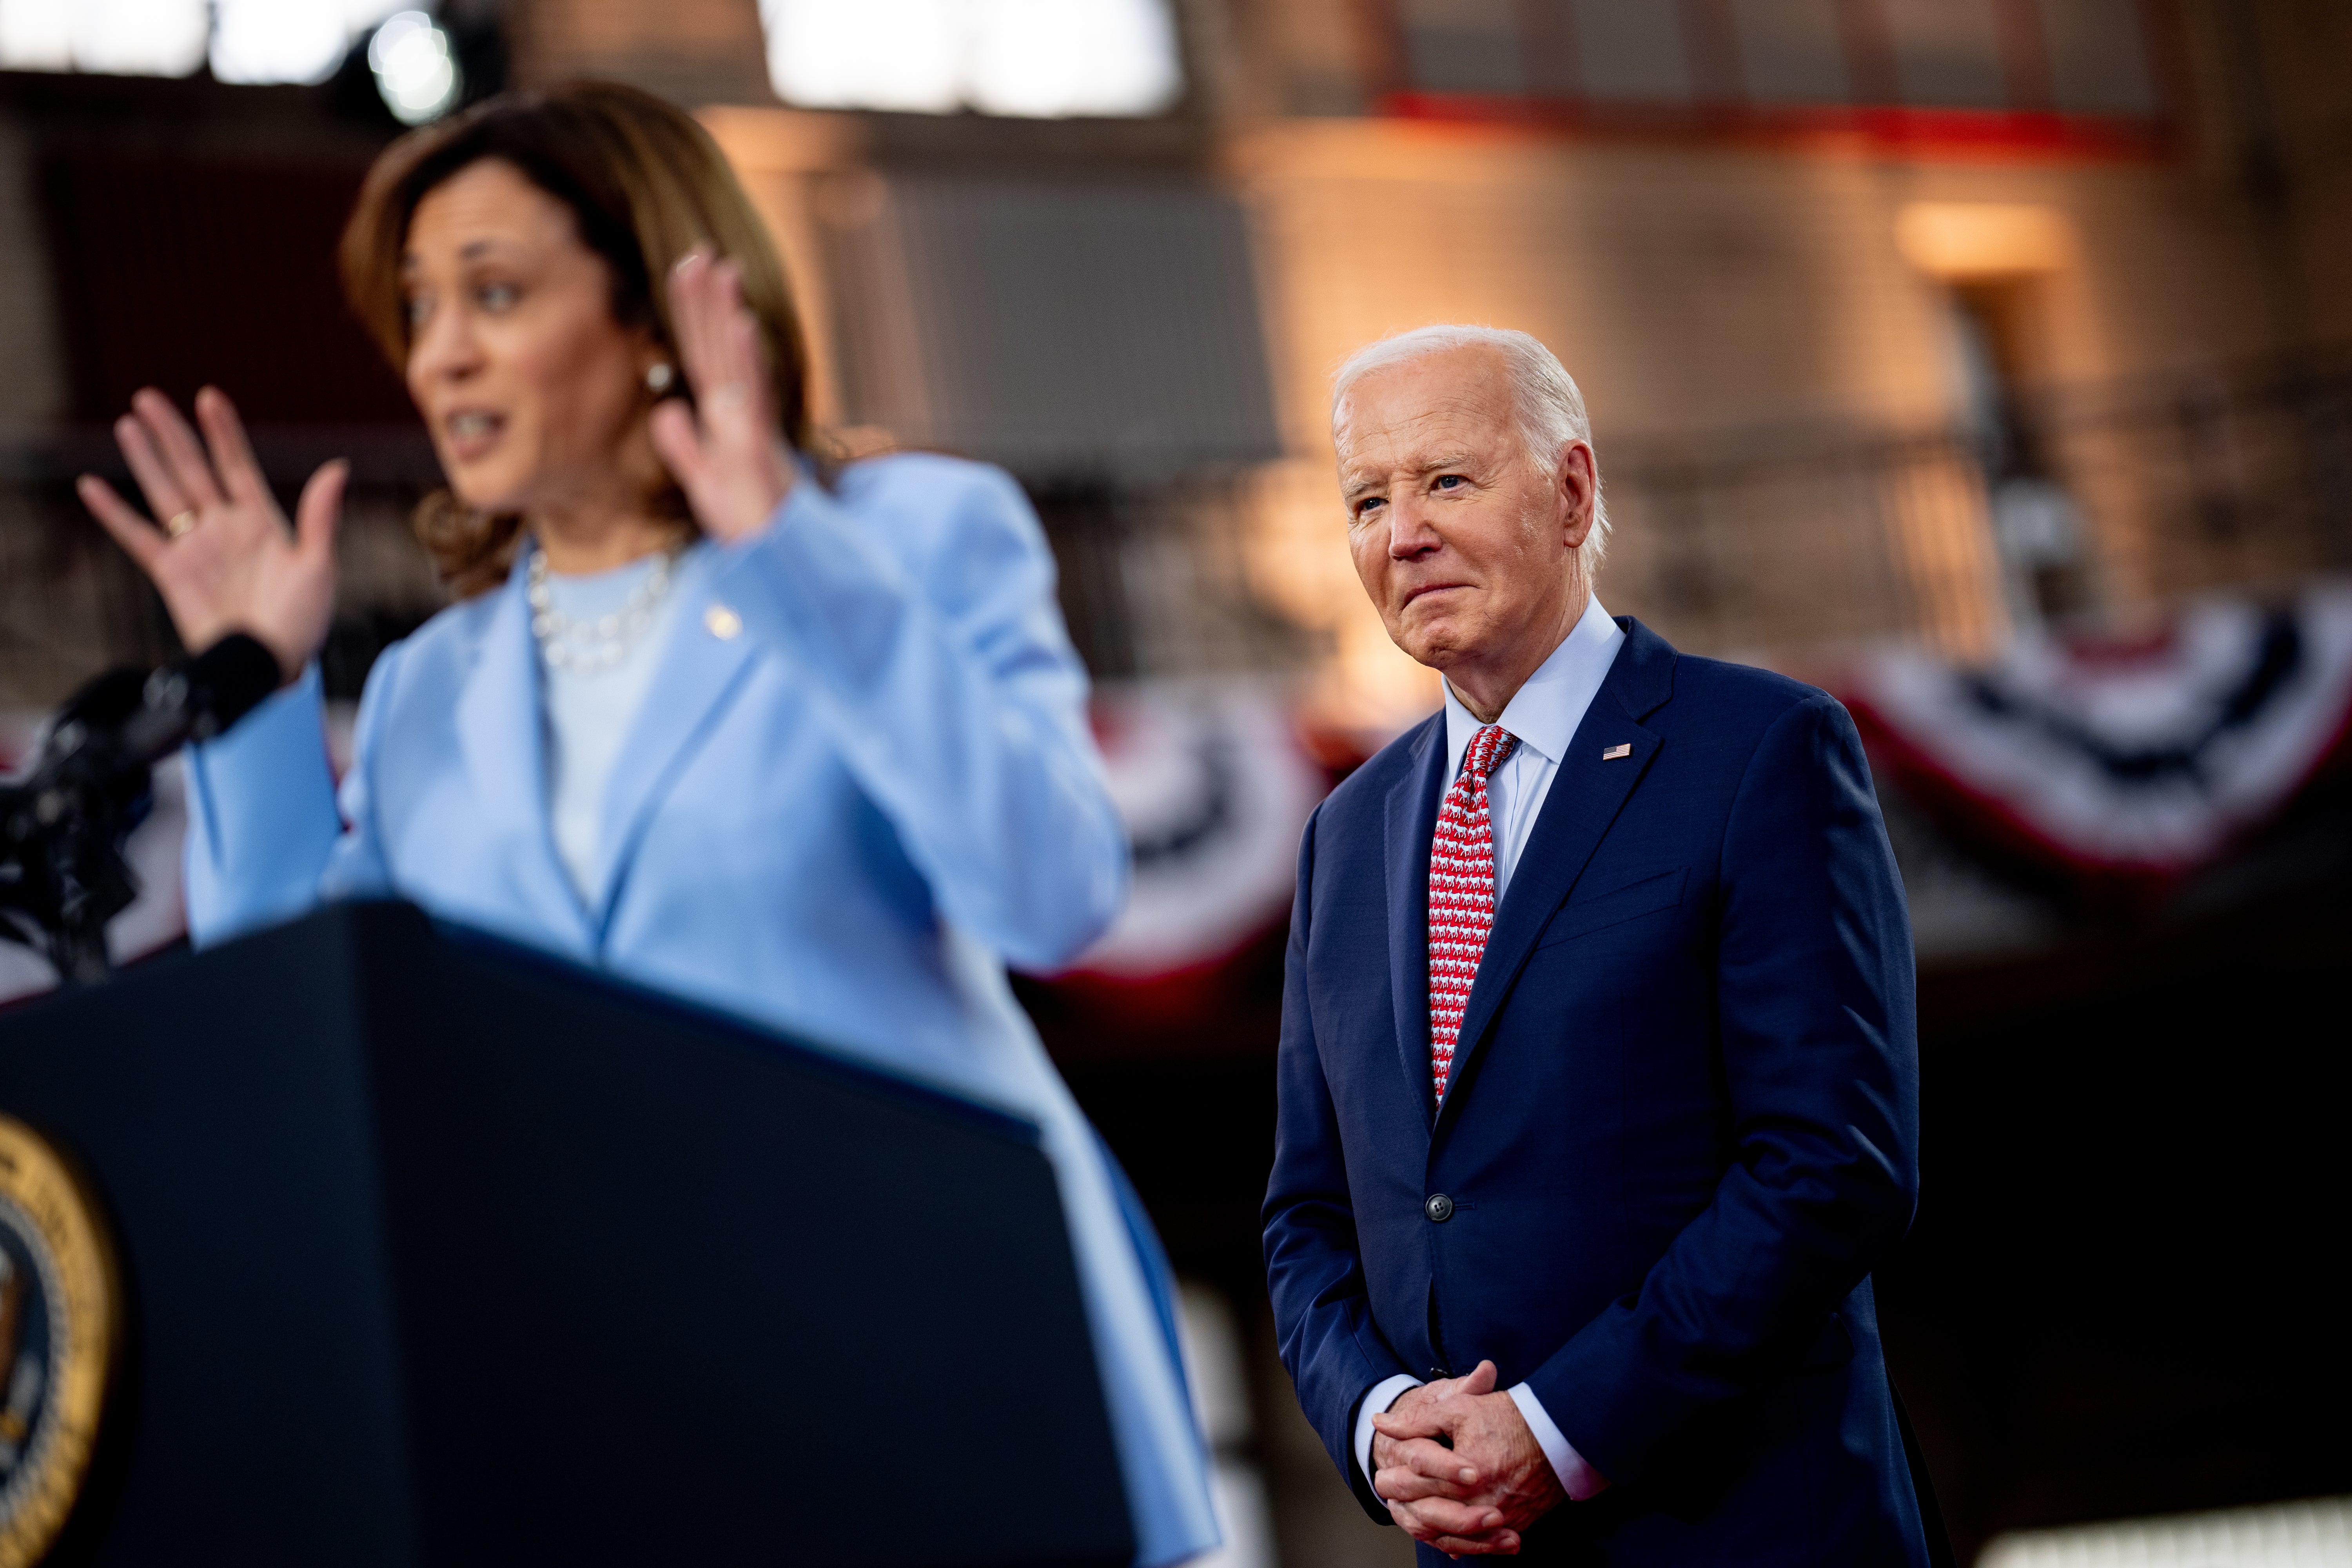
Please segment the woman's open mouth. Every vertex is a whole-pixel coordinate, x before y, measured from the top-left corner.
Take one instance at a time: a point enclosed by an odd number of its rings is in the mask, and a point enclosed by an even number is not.
[[[444,448],[452,460],[462,462],[477,460],[494,447],[502,437],[506,421],[502,415],[480,410],[464,410],[446,416],[441,422]]]

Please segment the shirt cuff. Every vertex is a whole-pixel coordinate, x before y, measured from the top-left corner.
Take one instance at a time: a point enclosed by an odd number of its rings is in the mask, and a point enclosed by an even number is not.
[[[1520,1383],[1507,1391],[1540,1447],[1570,1501],[1581,1502],[1599,1493],[1612,1484],[1583,1460],[1549,1416],[1528,1383]]]
[[[1423,1385],[1423,1380],[1402,1373],[1392,1376],[1375,1385],[1360,1405],[1353,1436],[1353,1453],[1360,1470],[1377,1498],[1377,1489],[1373,1483],[1374,1472],[1370,1458],[1372,1444],[1376,1435],[1372,1423],[1373,1416],[1389,1409],[1404,1392]]]

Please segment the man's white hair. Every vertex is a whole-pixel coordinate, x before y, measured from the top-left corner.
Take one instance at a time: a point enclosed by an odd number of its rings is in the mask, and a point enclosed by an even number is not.
[[[1355,383],[1369,374],[1436,353],[1475,345],[1491,348],[1502,356],[1510,378],[1520,438],[1531,458],[1549,468],[1571,441],[1592,447],[1589,417],[1579,387],[1554,354],[1538,340],[1524,331],[1472,324],[1433,324],[1393,334],[1360,348],[1340,363],[1334,375],[1331,412],[1335,437],[1339,407]],[[1610,525],[1600,487],[1597,449],[1594,458],[1595,488],[1592,528],[1580,553],[1588,579],[1604,558]]]

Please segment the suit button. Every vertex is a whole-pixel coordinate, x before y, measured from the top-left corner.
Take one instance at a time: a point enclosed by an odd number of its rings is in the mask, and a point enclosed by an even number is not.
[[[1424,1211],[1429,1220],[1434,1223],[1444,1223],[1449,1219],[1454,1211],[1455,1205],[1454,1200],[1443,1193],[1431,1194],[1425,1201]]]

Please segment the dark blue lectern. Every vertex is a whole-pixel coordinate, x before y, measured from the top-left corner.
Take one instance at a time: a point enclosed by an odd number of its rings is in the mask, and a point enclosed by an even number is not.
[[[93,1462],[54,1559],[98,1563],[418,1565],[541,1563],[1125,1563],[1132,1552],[1115,1455],[1052,1171],[1031,1127],[498,943],[438,929],[408,906],[355,905],[0,1016],[0,1107],[78,1163],[112,1236],[129,1313]]]

